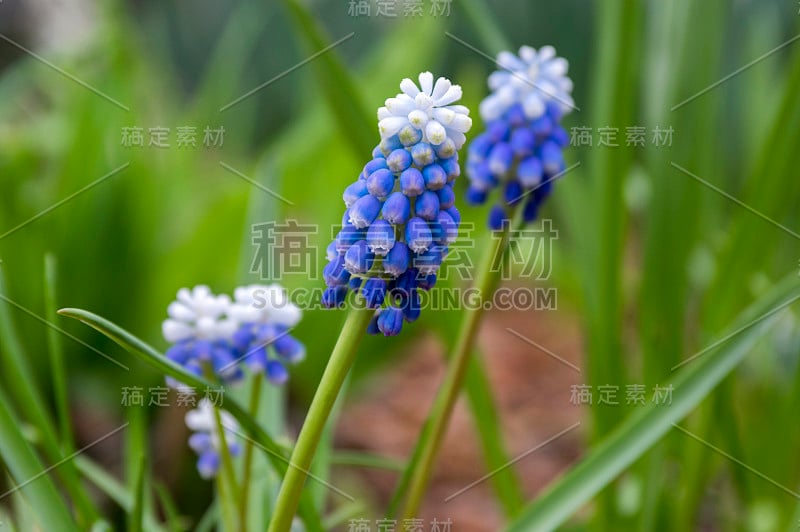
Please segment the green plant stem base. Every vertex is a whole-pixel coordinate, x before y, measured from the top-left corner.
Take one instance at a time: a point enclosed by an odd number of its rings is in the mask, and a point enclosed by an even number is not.
[[[366,332],[370,320],[374,314],[375,309],[353,308],[348,315],[312,402],[290,459],[290,463],[282,484],[277,500],[276,509],[269,526],[269,532],[285,532],[290,530],[311,464],[326,423],[343,383],[355,360],[358,345]]]
[[[478,290],[481,300],[481,304],[464,311],[460,330],[442,387],[436,398],[433,409],[427,423],[417,450],[418,461],[412,460],[409,467],[415,467],[411,473],[403,517],[410,519],[417,517],[421,503],[432,473],[434,462],[437,456],[456,402],[466,377],[469,359],[483,312],[483,302],[496,287],[502,264],[498,264],[498,258],[503,257],[510,241],[511,232],[507,226],[500,234],[490,233],[487,237],[490,242],[478,267],[474,287]],[[519,224],[518,219],[514,226]]]

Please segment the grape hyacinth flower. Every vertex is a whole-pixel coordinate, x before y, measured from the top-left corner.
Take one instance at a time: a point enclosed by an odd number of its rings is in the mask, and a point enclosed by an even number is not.
[[[210,370],[225,384],[235,384],[245,377],[242,368],[245,364],[253,372],[264,372],[269,381],[277,385],[285,383],[288,378],[287,364],[296,364],[305,358],[305,347],[288,332],[298,323],[302,315],[300,309],[289,301],[284,289],[279,284],[241,286],[235,290],[233,302],[228,295],[214,295],[207,286],[201,285],[192,289],[182,288],[168,308],[169,317],[162,325],[164,338],[173,344],[165,356],[199,377]],[[167,378],[168,385],[175,387],[180,385],[173,379]]]
[[[305,359],[305,346],[289,333],[289,329],[297,325],[302,316],[301,310],[290,301],[283,287],[277,284],[269,285],[251,285],[237,288],[234,293],[234,301],[229,311],[230,315],[240,324],[232,336],[232,342],[236,352],[236,358],[246,364],[255,372],[264,372],[269,381],[277,385],[283,384],[289,379],[286,364],[295,364]]]
[[[202,376],[206,367],[214,371],[224,383],[235,383],[242,379],[243,373],[237,363],[231,340],[238,326],[237,322],[228,315],[232,300],[226,295],[214,295],[206,285],[199,285],[191,289],[183,288],[178,291],[176,300],[168,306],[168,318],[163,322],[162,329],[164,338],[173,344],[165,355],[195,375]],[[169,386],[177,387],[178,383],[168,377]]]
[[[455,206],[454,181],[460,174],[457,151],[463,146],[472,123],[467,107],[454,104],[462,97],[461,87],[442,77],[435,81],[430,71],[419,74],[419,86],[408,78],[400,83],[401,93],[387,100],[377,113],[381,140],[357,180],[345,189],[343,196],[346,209],[342,222],[342,229],[328,249],[329,262],[323,271],[327,288],[323,295],[323,304],[329,308],[341,306],[350,290],[362,293],[368,306],[377,310],[367,332],[389,336],[399,334],[404,322],[416,321],[420,312],[419,290],[429,289],[435,283],[437,270],[457,235],[461,215]]]
[[[512,210],[522,203],[524,222],[530,222],[536,219],[540,206],[552,191],[552,182],[565,168],[562,150],[569,145],[569,136],[560,124],[562,117],[574,108],[571,92],[573,84],[567,74],[568,64],[565,58],[557,57],[554,47],[545,46],[537,50],[523,45],[518,56],[506,51],[498,54],[497,63],[503,68],[489,75],[488,84],[492,92],[480,104],[480,113],[487,130],[474,138],[468,149],[467,173],[470,183],[466,201],[476,205],[485,203],[492,188],[502,187],[501,201],[492,208],[489,217],[489,227],[497,231],[511,216]]]
[[[188,412],[185,417],[186,426],[194,432],[189,439],[189,445],[198,455],[197,469],[201,477],[205,479],[213,478],[219,470],[221,461],[221,439],[219,435],[218,427],[213,404],[209,399],[204,398],[199,403],[197,408]],[[221,423],[224,428],[226,445],[231,456],[236,458],[241,452],[241,447],[236,441],[236,433],[238,425],[232,416],[227,411],[219,410]]]

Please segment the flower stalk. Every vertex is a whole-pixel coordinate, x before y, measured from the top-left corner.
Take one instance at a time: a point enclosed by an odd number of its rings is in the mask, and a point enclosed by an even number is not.
[[[310,467],[327,421],[342,386],[355,360],[358,346],[374,314],[374,310],[364,305],[355,305],[349,312],[312,402],[291,456],[288,470],[283,480],[269,528],[269,532],[284,532],[290,530]]]
[[[487,234],[488,244],[478,268],[474,286],[480,297],[480,304],[464,311],[459,333],[451,355],[445,379],[435,400],[434,405],[418,444],[419,460],[414,464],[415,468],[411,473],[404,510],[404,518],[411,519],[417,517],[421,502],[431,477],[434,463],[437,457],[455,405],[465,380],[471,351],[475,341],[483,313],[484,303],[497,286],[503,258],[507,252],[512,235],[509,224],[504,224],[502,231]],[[519,214],[518,210],[512,210],[508,217],[516,221],[515,227],[524,222],[517,219]]]
[[[250,494],[249,490],[251,481],[253,456],[254,456],[254,445],[252,439],[246,439],[244,451],[242,486],[239,519],[241,530],[245,532],[248,527],[247,518]],[[253,419],[257,419],[257,413],[261,395],[262,381],[262,373],[255,373],[252,378],[249,407],[249,413]]]

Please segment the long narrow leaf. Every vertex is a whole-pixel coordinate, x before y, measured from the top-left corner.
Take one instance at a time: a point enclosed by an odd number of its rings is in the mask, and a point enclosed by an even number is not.
[[[339,123],[346,128],[347,133],[344,137],[350,143],[357,156],[362,157],[370,152],[376,143],[375,138],[376,125],[372,114],[368,111],[357,85],[335,50],[329,49],[316,57],[313,63],[318,75],[320,86],[326,89],[322,92],[328,100],[330,108]],[[327,38],[314,17],[299,0],[284,0],[302,35],[312,52],[318,53],[329,48],[337,41]],[[348,39],[351,35],[343,36],[340,40]]]
[[[128,515],[128,529],[132,532],[139,532],[143,530],[143,522],[145,491],[145,476],[146,466],[145,455],[141,453],[135,462],[136,475],[133,485],[133,494],[134,492],[133,506]]]
[[[9,409],[11,403],[2,390],[0,390],[0,454],[19,489],[14,488],[9,492],[0,495],[0,499],[20,491],[36,513],[36,518],[47,531],[77,531],[78,529],[64,502],[58,493],[48,473],[20,431],[20,423]]]
[[[514,469],[506,466],[512,461],[505,447],[500,425],[500,421],[491,391],[481,359],[477,356],[472,356],[468,369],[465,384],[465,388],[482,448],[488,471],[498,471],[491,479],[492,484],[496,492],[497,498],[509,518],[515,517],[524,506],[525,498],[518,475]]]
[[[755,344],[778,318],[778,311],[800,299],[800,280],[792,276],[747,310],[735,323],[726,341],[686,364],[670,383],[674,390],[672,402],[670,406],[649,404],[637,410],[612,433],[598,444],[580,463],[531,505],[511,527],[512,531],[535,530],[539,531],[552,530],[567,521],[572,515],[671,430],[672,426],[687,416],[752,349]]]

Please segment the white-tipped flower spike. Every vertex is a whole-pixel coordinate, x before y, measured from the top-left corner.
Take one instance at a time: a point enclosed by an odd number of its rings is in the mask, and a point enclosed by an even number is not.
[[[573,84],[567,75],[568,63],[566,59],[557,56],[553,46],[544,46],[537,51],[530,46],[522,46],[519,51],[519,57],[505,50],[497,55],[497,62],[501,69],[490,75],[488,81],[489,88],[494,92],[480,104],[480,113],[485,122],[493,121],[502,117],[509,109],[517,104],[521,105],[528,119],[535,119],[545,114],[548,103],[552,102],[558,109],[561,115],[569,113],[575,106],[571,95]]]
[[[288,330],[298,324],[302,316],[301,310],[289,300],[284,288],[277,284],[253,285],[237,288],[234,293],[235,301],[231,307],[230,313],[240,324],[233,336],[233,344],[236,350],[237,358],[247,364],[253,371],[264,372],[271,383],[279,385],[285,383],[288,378],[287,363],[295,364],[305,359],[305,346],[290,334]]]
[[[221,448],[221,440],[214,412],[214,406],[209,399],[204,398],[199,403],[197,408],[188,412],[185,417],[186,426],[195,433],[189,439],[189,445],[198,455],[197,468],[202,478],[209,479],[215,476],[220,466],[221,460],[220,454]],[[225,439],[230,453],[233,457],[240,455],[241,447],[236,441],[238,429],[238,425],[234,419],[227,411],[221,410],[220,415],[221,422],[225,432]]]
[[[168,312],[169,318],[163,322],[162,328],[165,339],[173,344],[166,354],[169,359],[183,366],[196,375],[202,375],[207,369],[213,371],[224,383],[234,383],[244,376],[236,362],[231,341],[240,323],[230,317],[231,301],[227,295],[214,295],[207,286],[199,285],[190,290],[184,287],[178,291],[176,300],[169,305]],[[174,379],[168,378],[167,382],[172,386],[178,386]]]
[[[360,292],[368,306],[376,310],[368,330],[369,334],[399,335],[404,322],[414,322],[420,315],[420,290],[428,290],[435,284],[437,271],[457,235],[461,216],[455,205],[454,182],[460,174],[458,153],[471,126],[468,108],[453,104],[462,96],[461,88],[444,78],[435,79],[430,72],[419,74],[419,86],[407,78],[400,83],[402,93],[386,100],[386,105],[378,110],[379,128],[382,139],[357,180],[345,189],[342,197],[346,207],[341,230],[328,249],[328,265],[322,271],[327,287],[322,297],[322,304],[330,309],[343,305],[349,292]]]
[[[520,204],[524,221],[531,222],[536,219],[540,207],[551,192],[554,180],[566,168],[562,152],[569,143],[569,136],[560,124],[563,115],[574,108],[571,96],[572,82],[567,76],[567,60],[555,56],[555,50],[547,45],[538,51],[523,45],[519,58],[508,51],[498,54],[498,63],[506,69],[491,73],[488,83],[492,93],[482,101],[480,111],[487,129],[471,141],[468,151],[467,175],[471,181],[466,200],[472,204],[484,204],[490,191],[497,187],[502,189],[502,199],[490,210],[489,227],[497,231],[509,220],[516,205]]]
[[[467,107],[460,105],[450,105],[462,98],[462,91],[460,85],[453,85],[448,79],[441,77],[434,83],[434,76],[429,72],[424,72],[419,75],[419,87],[410,79],[406,78],[400,83],[401,92],[396,97],[387,99],[384,106],[378,109],[379,130],[382,138],[386,139],[397,135],[404,146],[408,146],[421,141],[436,146],[444,145],[448,140],[453,143],[453,150],[460,150],[466,139],[465,134],[470,128],[472,123]]]
[[[166,354],[168,358],[199,376],[211,370],[227,385],[243,379],[242,365],[247,364],[253,371],[264,371],[271,382],[282,385],[289,377],[284,363],[297,363],[305,357],[304,345],[288,334],[288,330],[299,322],[302,313],[298,307],[291,303],[283,287],[277,284],[265,285],[252,285],[236,288],[234,303],[227,295],[215,296],[207,286],[198,286],[191,290],[184,288],[179,291],[177,298],[168,308],[169,317],[163,324],[164,337],[173,344]],[[172,379],[166,379],[171,386],[179,385]]]

